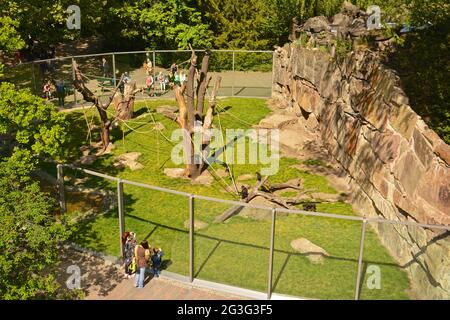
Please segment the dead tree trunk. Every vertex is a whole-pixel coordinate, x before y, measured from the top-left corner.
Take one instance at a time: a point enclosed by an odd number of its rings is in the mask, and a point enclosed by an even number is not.
[[[136,93],[143,89],[137,89],[136,82],[133,81],[124,85],[124,93],[116,92],[113,98],[116,112],[116,118],[122,120],[128,120],[132,119],[134,111],[134,107],[135,97]]]
[[[207,148],[210,143],[207,132],[212,128],[214,110],[216,105],[216,96],[220,86],[221,80],[220,76],[217,79],[209,101],[208,110],[203,117],[203,109],[206,90],[211,78],[208,78],[208,72],[209,58],[211,54],[208,50],[203,59],[200,77],[197,83],[197,91],[195,88],[197,69],[197,57],[194,51],[192,50],[190,70],[187,83],[181,87],[174,85],[171,86],[175,93],[175,97],[179,107],[179,116],[177,117],[173,114],[163,114],[167,117],[177,122],[183,131],[183,148],[186,162],[185,175],[191,179],[195,179],[206,169],[209,164],[205,161],[207,157]],[[199,145],[195,145],[196,139],[195,134],[200,135]],[[197,103],[195,103],[195,96],[197,96]]]
[[[75,87],[82,95],[85,101],[93,103],[99,113],[100,118],[101,122],[101,139],[102,147],[100,152],[104,152],[110,143],[110,129],[112,122],[108,117],[107,110],[113,100],[112,96],[107,104],[103,104],[97,96],[93,94],[91,90],[87,88],[84,82],[82,73],[81,73],[75,60],[73,62],[73,67],[75,74],[75,78],[73,82]],[[123,80],[122,77],[119,82],[114,91],[113,96],[114,96]]]
[[[204,107],[204,101],[206,90],[208,86],[210,79],[206,80],[209,67],[209,60],[211,55],[211,51],[207,50],[209,51],[206,51],[202,61],[202,65],[200,75],[198,82],[197,91],[197,99],[196,114],[199,118],[203,117]]]

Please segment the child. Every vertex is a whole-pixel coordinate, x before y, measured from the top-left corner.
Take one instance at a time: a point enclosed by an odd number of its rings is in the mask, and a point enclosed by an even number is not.
[[[161,91],[165,91],[166,89],[166,85],[165,78],[162,72],[159,72],[157,79],[160,84],[160,89]]]
[[[161,249],[162,248],[153,248],[152,251],[152,258],[151,256],[152,264],[152,272],[155,277],[159,277],[162,260],[163,252]]]
[[[46,98],[48,100],[52,99],[51,98],[51,91],[50,82],[48,82],[44,84],[43,88],[44,98]]]
[[[152,76],[153,75],[148,75],[146,79],[146,87],[149,93],[150,93],[151,88],[153,85],[154,80]]]

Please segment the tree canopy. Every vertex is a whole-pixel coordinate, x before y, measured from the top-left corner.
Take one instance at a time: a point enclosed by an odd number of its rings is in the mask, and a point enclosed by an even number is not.
[[[66,134],[66,122],[63,114],[57,112],[54,106],[46,103],[40,98],[32,95],[28,90],[18,90],[10,83],[1,83],[0,89],[0,213],[0,299],[24,299],[57,297],[57,287],[53,268],[59,261],[58,245],[69,237],[70,229],[64,224],[56,221],[51,211],[55,201],[40,191],[39,185],[30,178],[40,156],[57,154]]]

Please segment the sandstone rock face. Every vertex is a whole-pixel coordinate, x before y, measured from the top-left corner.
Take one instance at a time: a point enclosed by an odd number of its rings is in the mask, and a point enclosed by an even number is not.
[[[327,51],[300,47],[292,43],[277,49],[275,54],[272,97],[282,109],[297,117],[298,125],[314,134],[318,132],[323,144],[348,175],[350,192],[355,209],[369,217],[373,217],[430,224],[450,225],[450,146],[440,139],[411,108],[408,98],[400,87],[400,78],[382,64],[376,51],[355,50],[337,60],[332,49]],[[410,274],[414,296],[427,299],[450,299],[450,234],[441,230],[397,225],[371,224],[391,254]],[[344,11],[334,17],[333,22],[339,29],[334,36],[324,25],[325,21],[321,18],[305,23],[308,30],[304,30],[313,44],[318,31],[332,37],[346,34],[357,38],[365,29],[360,27],[364,21],[356,8],[348,4]],[[291,125],[294,119],[288,117],[273,122],[272,128],[277,128],[287,120]]]

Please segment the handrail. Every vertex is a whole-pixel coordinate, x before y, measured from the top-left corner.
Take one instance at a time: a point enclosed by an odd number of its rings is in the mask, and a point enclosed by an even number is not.
[[[151,50],[129,51],[109,52],[88,54],[82,55],[74,55],[70,56],[58,57],[47,59],[43,59],[24,62],[23,63],[9,66],[4,66],[4,70],[8,69],[12,69],[18,67],[30,64],[39,63],[43,63],[47,62],[68,60],[82,58],[96,57],[103,56],[116,55],[133,54],[158,53],[176,53],[191,52],[191,50],[171,50]],[[247,53],[274,53],[274,50],[247,50],[239,49],[235,50],[231,49],[212,49],[209,51],[216,52],[224,52]],[[207,51],[204,49],[194,49],[195,52],[202,52]]]

